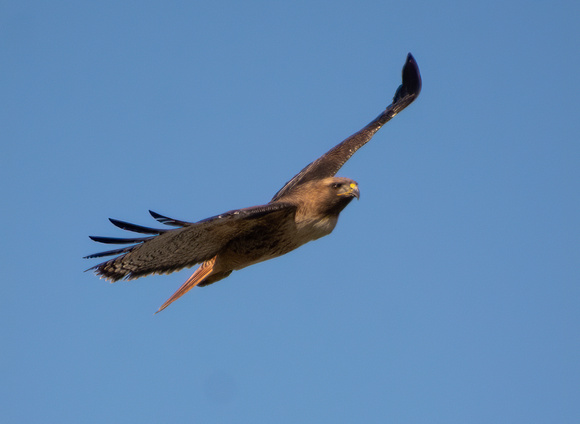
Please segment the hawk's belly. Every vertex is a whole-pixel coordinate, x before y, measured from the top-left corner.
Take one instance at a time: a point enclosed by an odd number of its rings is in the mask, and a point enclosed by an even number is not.
[[[257,263],[283,255],[310,241],[315,240],[331,233],[337,222],[337,215],[314,220],[298,222],[291,220],[280,226],[273,228],[269,225],[256,227],[249,232],[232,240],[220,256],[220,262],[228,268],[234,270],[238,270]]]

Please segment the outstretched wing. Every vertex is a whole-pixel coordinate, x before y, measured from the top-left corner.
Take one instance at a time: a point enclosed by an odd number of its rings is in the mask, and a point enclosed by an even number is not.
[[[165,224],[178,227],[173,229],[155,229],[112,219],[112,223],[121,229],[149,235],[145,237],[133,238],[117,238],[90,236],[94,241],[109,244],[132,244],[131,246],[90,255],[85,258],[95,258],[115,255],[119,256],[90,268],[103,277],[112,281],[123,279],[132,279],[151,274],[170,273],[210,259],[220,252],[230,240],[252,230],[255,226],[268,224],[275,226],[280,225],[287,219],[294,216],[297,207],[288,203],[279,202],[270,204],[235,210],[194,223],[190,223],[169,218],[151,211],[151,215],[159,221]]]
[[[349,158],[361,147],[366,144],[381,127],[415,100],[421,91],[421,78],[418,66],[413,56],[409,53],[402,71],[402,83],[398,88],[390,105],[376,118],[361,130],[349,137],[316,160],[308,165],[289,181],[277,192],[271,201],[276,201],[285,195],[295,187],[309,181],[334,176]]]

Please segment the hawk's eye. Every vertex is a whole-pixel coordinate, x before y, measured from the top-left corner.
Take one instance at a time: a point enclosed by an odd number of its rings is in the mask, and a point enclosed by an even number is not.
[[[342,187],[343,184],[341,183],[333,183],[332,186],[334,189],[338,189],[338,188]]]

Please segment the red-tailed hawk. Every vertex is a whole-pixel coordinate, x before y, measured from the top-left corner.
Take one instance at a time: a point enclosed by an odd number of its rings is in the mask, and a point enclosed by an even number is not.
[[[159,308],[158,313],[195,286],[206,286],[229,276],[232,272],[263,261],[283,255],[310,241],[315,240],[331,233],[337,222],[340,212],[355,198],[360,197],[357,183],[350,179],[333,176],[356,151],[370,140],[383,125],[414,101],[421,91],[421,79],[418,67],[413,57],[409,53],[402,71],[402,83],[397,90],[391,104],[374,120],[358,132],[349,137],[303,169],[280,189],[268,204],[230,211],[195,223],[176,220],[151,211],[151,215],[159,222],[175,228],[169,229],[156,229],[110,219],[113,224],[121,229],[147,235],[135,238],[118,238],[90,236],[92,240],[107,244],[126,244],[131,246],[90,255],[85,258],[116,257],[91,268],[98,275],[113,282],[123,279],[129,280],[152,274],[165,274],[202,263],[186,282]]]

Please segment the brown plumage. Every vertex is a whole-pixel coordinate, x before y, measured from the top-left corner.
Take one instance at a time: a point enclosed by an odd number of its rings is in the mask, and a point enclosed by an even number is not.
[[[169,273],[201,263],[191,277],[158,309],[158,313],[195,286],[206,286],[227,277],[234,271],[287,253],[308,242],[327,235],[334,229],[341,211],[355,198],[360,197],[357,182],[347,178],[333,177],[343,164],[387,122],[407,106],[419,95],[421,88],[421,78],[414,58],[409,54],[403,70],[403,82],[396,92],[392,104],[368,125],[307,166],[281,188],[268,204],[232,211],[194,223],[175,220],[151,211],[151,215],[161,223],[178,228],[168,229],[154,229],[111,219],[112,224],[122,229],[148,235],[140,238],[114,238],[90,236],[95,241],[108,244],[130,244],[131,246],[87,256],[91,258],[118,255],[114,258],[93,267],[96,274],[113,282],[122,279],[133,279],[152,274]]]

